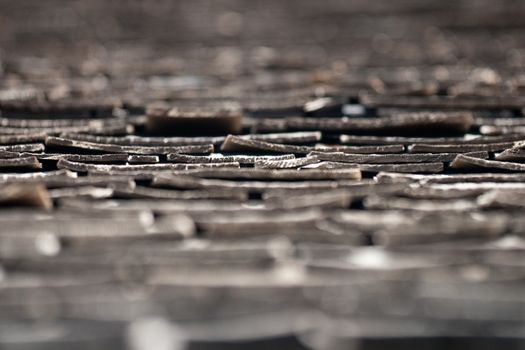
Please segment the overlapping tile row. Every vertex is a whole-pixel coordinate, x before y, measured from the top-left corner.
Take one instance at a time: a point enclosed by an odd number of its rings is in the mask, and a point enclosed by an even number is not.
[[[432,344],[448,336],[452,345],[489,341],[520,346],[524,335],[519,332],[525,311],[522,298],[524,227],[525,166],[521,155],[523,136],[516,133],[483,135],[472,111],[450,112],[446,110],[411,111],[410,107],[381,116],[381,109],[358,116],[311,116],[307,113],[271,118],[286,126],[272,132],[255,132],[239,101],[234,122],[219,104],[203,105],[184,113],[122,114],[86,119],[72,111],[68,118],[54,118],[51,111],[26,112],[24,117],[2,119],[1,173],[0,254],[3,271],[0,303],[3,344],[38,346],[125,346],[150,331],[178,345],[221,347],[236,342],[325,348],[324,340],[348,344],[360,340],[363,347],[406,341]],[[483,119],[484,124],[518,123],[521,117],[501,118]],[[198,122],[204,110],[206,120],[214,119],[214,129]],[[237,134],[220,132],[241,121]],[[80,125],[97,125],[97,129],[70,130]],[[191,136],[169,136],[185,133],[184,126],[191,125]],[[150,129],[162,117],[162,129]],[[34,338],[13,335],[34,333]],[[314,96],[304,106],[319,100]]]
[[[36,2],[12,12],[14,19],[40,12],[50,19],[21,25],[9,20],[1,34],[0,107],[0,349],[228,349],[232,348],[327,349],[391,349],[412,347],[434,349],[525,348],[525,286],[525,100],[523,96],[523,5],[511,1],[451,4],[405,0],[379,6],[367,1],[267,1],[243,9],[225,10],[232,1],[195,1],[191,7],[162,4],[132,21],[138,2],[126,2],[126,7],[95,0],[67,16],[51,16]],[[96,40],[82,28],[91,11],[102,8],[120,21],[102,21]],[[60,31],[61,40],[51,43],[41,37]],[[151,37],[128,40],[139,28]],[[101,29],[115,31],[104,42]],[[208,20],[215,8],[220,20]]]

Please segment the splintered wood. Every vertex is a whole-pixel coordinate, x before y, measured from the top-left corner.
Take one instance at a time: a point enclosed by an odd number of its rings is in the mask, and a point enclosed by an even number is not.
[[[525,3],[511,0],[450,2],[407,0],[385,2],[332,0],[320,1],[88,1],[53,7],[44,1],[0,2],[0,349],[320,349],[525,349],[525,35]]]

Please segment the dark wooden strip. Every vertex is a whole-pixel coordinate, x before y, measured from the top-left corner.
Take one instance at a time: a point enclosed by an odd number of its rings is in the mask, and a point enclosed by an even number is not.
[[[525,171],[525,164],[518,163],[488,160],[472,157],[464,155],[458,155],[450,165],[452,168],[463,169],[493,169],[511,171]]]
[[[71,161],[77,162],[92,163],[103,163],[124,162],[128,162],[128,155],[119,153],[115,154],[84,155],[82,154],[61,154],[45,153],[40,154],[29,154],[36,157],[40,160],[53,160],[58,161],[61,159],[65,159]],[[25,153],[21,155],[26,155]]]
[[[23,153],[7,151],[3,150],[0,150],[0,158],[17,158],[21,156],[22,154]]]
[[[490,191],[498,190],[510,192],[514,191],[519,192],[523,192],[525,189],[525,183],[517,182],[473,182],[469,183],[426,183],[416,187],[410,187],[415,191],[413,194],[420,192],[418,191],[440,193],[442,197],[447,196],[451,197],[453,196],[462,197],[483,194]]]
[[[408,183],[397,183],[393,184],[387,183],[378,183],[373,180],[367,179],[358,181],[348,181],[343,184],[340,180],[339,185],[340,189],[336,189],[351,197],[352,200],[357,199],[361,199],[371,194],[394,194],[402,192],[407,189]],[[310,195],[322,195],[326,190],[299,188],[301,189],[285,190],[276,190],[270,189],[265,191],[261,197],[265,200],[284,200],[289,197],[291,198],[295,198],[295,196]]]
[[[130,155],[128,156],[127,157],[127,161],[131,164],[152,164],[159,163],[160,161],[159,156],[153,155]]]
[[[384,172],[380,172],[376,177],[377,181],[387,183],[407,182],[434,183],[452,184],[459,183],[459,184],[466,183],[494,183],[503,185],[508,182],[513,183],[525,182],[525,174],[506,174],[494,173],[472,174],[453,174],[427,175],[403,174]]]
[[[105,126],[111,126],[117,124],[123,124],[123,120],[115,118],[93,119],[84,118],[68,119],[32,119],[10,118],[0,118],[0,127],[17,128],[53,128],[83,126],[88,126],[98,128]]]
[[[459,199],[453,199],[449,198],[445,199],[430,199],[408,198],[394,196],[374,195],[369,196],[364,199],[363,204],[366,209],[383,210],[398,210],[421,211],[435,212],[440,211],[451,211],[455,212],[460,211],[470,211],[482,208],[477,202],[476,199],[467,199],[463,198]]]
[[[167,214],[172,213],[181,212],[192,216],[196,214],[206,214],[216,212],[232,212],[249,209],[260,210],[261,204],[259,201],[253,203],[247,199],[247,192],[243,190],[238,191],[230,190],[223,191],[217,190],[212,191],[194,190],[184,190],[179,193],[184,192],[195,199],[190,200],[184,199],[162,199],[141,197],[137,199],[130,198],[92,201],[80,198],[76,199],[64,199],[59,201],[61,206],[67,209],[104,211],[102,210],[120,211],[139,212],[145,208],[157,213],[163,213]],[[210,200],[210,196],[205,193],[211,193],[212,198],[222,193],[224,199],[218,200]],[[176,190],[169,190],[175,193]],[[203,199],[196,199],[200,197]]]
[[[14,181],[26,181],[30,182],[37,181],[35,182],[42,181],[46,179],[65,178],[76,179],[78,174],[65,169],[60,170],[45,172],[19,173],[6,173],[0,174],[0,182],[2,183]]]
[[[243,118],[243,128],[249,129],[250,133],[278,133],[283,132],[283,133],[287,131],[286,121],[284,119],[270,118],[260,117],[252,118],[248,116],[248,117]]]
[[[492,116],[492,112],[490,117],[475,117],[475,124],[480,127],[485,126],[493,126],[508,127],[521,126],[525,126],[525,118],[522,117],[520,118],[496,117]]]
[[[103,144],[112,144],[126,146],[177,146],[200,145],[207,145],[211,144],[216,145],[220,145],[225,140],[225,136],[209,137],[204,136],[188,137],[147,137],[131,135],[125,136],[106,136],[76,133],[62,133],[60,137],[71,140],[84,141]]]
[[[60,137],[73,140],[94,142],[95,143],[112,144],[132,146],[172,146],[195,145],[209,145],[207,144],[219,145],[224,142],[226,136],[216,136],[212,137],[208,136],[184,137],[157,137],[127,136],[117,137],[113,136],[101,136],[85,134],[65,133]],[[321,133],[316,130],[311,132],[294,132],[280,133],[260,134],[238,135],[236,136],[246,139],[253,139],[267,142],[296,144],[307,143],[314,143],[321,140]]]
[[[303,157],[294,159],[282,160],[273,160],[269,159],[256,161],[255,166],[256,168],[271,169],[287,169],[298,168],[306,165],[318,163],[319,159],[313,156]]]
[[[223,143],[220,148],[222,151],[233,152],[263,152],[282,153],[305,154],[309,153],[313,148],[306,146],[289,145],[272,143],[263,141],[247,139],[242,138],[237,136],[229,135]]]
[[[363,172],[367,172],[376,173],[382,171],[404,172],[407,173],[433,173],[442,172],[444,169],[443,163],[407,163],[405,164],[360,164],[359,167]]]
[[[262,152],[290,153],[299,154],[306,154],[311,151],[328,152],[336,150],[340,150],[342,152],[367,154],[374,153],[403,152],[405,148],[401,145],[375,146],[363,146],[317,145],[313,147],[311,146],[300,146],[285,144],[279,144],[251,139],[247,139],[237,136],[229,135],[221,147],[221,150],[233,152],[243,151]]]
[[[109,117],[113,115],[113,111],[117,107],[113,102],[99,101],[94,102],[90,101],[76,101],[62,101],[58,102],[44,101],[33,101],[29,102],[19,101],[0,101],[0,110],[2,110],[2,115],[7,117],[16,116],[25,116],[29,115],[42,116],[51,116],[49,115],[62,116],[91,117]]]
[[[465,199],[463,198],[471,199],[479,195],[484,193],[490,189],[490,187],[485,188],[486,183],[477,185],[475,184],[448,184],[444,185],[420,183],[417,184],[405,182],[403,188],[400,188],[397,192],[387,193],[385,195],[393,195],[405,198],[422,199],[435,199],[439,200],[448,199]]]
[[[77,155],[74,154],[70,155],[64,155],[58,159],[64,159],[75,162],[90,163],[90,162],[97,163],[127,162],[128,156],[124,154],[113,154],[91,155]]]
[[[199,156],[179,154],[168,154],[166,159],[170,162],[181,163],[218,163],[237,162],[241,164],[254,164],[260,161],[272,161],[291,160],[295,159],[295,155],[291,154],[268,156],[239,155],[229,155],[225,156],[221,154],[214,153],[208,156]]]
[[[44,133],[47,135],[59,135],[63,133],[87,133],[99,135],[126,135],[133,132],[133,127],[129,125],[121,123],[121,124],[106,126],[89,126],[91,125],[83,126],[60,127],[42,128],[12,128],[4,127],[0,128],[0,136],[5,137],[10,136],[40,133]]]
[[[303,144],[319,142],[322,137],[322,133],[319,131],[300,131],[298,132],[291,132],[275,133],[259,134],[239,135],[239,137],[243,138],[282,144]]]
[[[205,199],[210,200],[248,200],[248,194],[246,190],[242,189],[213,189],[191,190],[178,190],[155,188],[137,186],[137,187],[130,189],[119,188],[114,191],[119,197],[132,198],[152,199],[171,200],[201,200]]]
[[[305,114],[309,116],[320,117],[339,117],[343,115],[343,107],[345,103],[346,98],[336,97],[319,97],[306,102],[303,107]]]
[[[97,120],[83,119],[88,121],[86,125],[59,126],[39,127],[12,127],[8,126],[0,127],[0,135],[17,135],[43,133],[50,135],[58,135],[64,133],[87,133],[101,135],[125,135],[133,132],[133,125],[128,125],[124,119],[110,118],[112,119],[99,119]]]
[[[28,144],[22,144],[8,145],[4,145],[0,146],[0,150],[2,151],[17,152],[43,152],[45,148],[44,144],[40,143],[32,143]]]
[[[340,152],[358,154],[366,154],[389,153],[401,153],[405,151],[404,145],[396,145],[362,146],[356,146],[334,145],[324,145],[318,144],[314,146],[314,151],[323,152]]]
[[[491,152],[500,151],[511,147],[515,144],[512,142],[504,142],[500,143],[472,144],[438,144],[440,145],[432,144],[413,144],[408,147],[408,151],[414,153],[450,153],[454,152],[461,153],[483,151]]]
[[[81,172],[109,173],[108,174],[123,172],[124,173],[128,172],[143,171],[148,172],[165,171],[186,170],[192,168],[204,168],[209,167],[218,168],[220,167],[234,169],[239,168],[240,164],[235,162],[216,164],[181,164],[183,163],[175,164],[141,164],[119,165],[95,164],[90,164],[71,161],[64,159],[60,159],[57,164],[58,168]]]
[[[12,158],[4,159],[0,159],[0,168],[7,168],[28,169],[33,169],[33,170],[42,168],[42,164],[38,160],[36,157],[28,156],[29,157]]]
[[[132,180],[137,181],[144,181],[148,182],[152,180],[155,175],[166,173],[170,173],[174,170],[150,170],[146,169],[138,170],[132,170],[128,169],[122,170],[118,170],[114,169],[109,172],[105,169],[99,169],[91,168],[88,172],[87,176],[96,176],[119,177],[126,177]],[[195,164],[187,164],[187,170],[196,166]],[[211,167],[215,167],[217,164],[211,164]],[[160,165],[158,164],[144,164],[147,165]],[[140,164],[132,164],[134,167]]]
[[[67,139],[56,137],[48,137],[46,140],[46,146],[62,147],[112,153],[141,154],[155,154],[182,153],[191,153],[189,154],[198,153],[209,153],[213,152],[213,145],[200,145],[178,146],[154,146],[150,147],[144,146],[127,146],[108,144],[102,144],[85,141],[80,141]]]
[[[314,156],[321,160],[340,162],[357,163],[367,163],[371,164],[376,163],[416,163],[449,162],[454,160],[458,153],[445,153],[437,154],[439,153],[389,154],[379,154],[361,155],[338,152],[314,152],[309,153],[309,156]],[[470,153],[470,156],[482,158],[488,158],[488,152],[476,152],[474,153]]]
[[[437,145],[441,144],[448,145],[479,144],[511,142],[525,139],[523,135],[510,135],[492,136],[470,135],[470,134],[463,137],[399,137],[377,136],[342,135],[340,137],[340,142],[345,144],[382,145],[401,144],[405,145],[418,144],[428,144]]]
[[[40,143],[45,141],[46,135],[45,133],[26,133],[21,134],[7,135],[0,135],[0,144],[5,145],[19,144],[32,143]]]
[[[188,107],[182,106],[165,109],[163,108],[156,108],[148,109],[147,114],[147,128],[149,132],[161,134],[183,134],[214,135],[235,134],[241,132],[242,112],[240,106],[236,104],[225,104],[220,106],[204,106]]]
[[[287,125],[290,130],[318,130],[332,132],[376,133],[374,134],[398,135],[431,134],[431,135],[450,134],[462,134],[469,131],[473,123],[473,118],[471,114],[467,113],[460,113],[453,115],[436,112],[434,113],[409,113],[392,117],[374,118],[309,118],[287,118]]]
[[[259,95],[256,97],[246,98],[241,101],[242,108],[249,116],[260,117],[273,117],[271,118],[293,115],[301,115],[304,111],[304,104],[310,99],[306,96],[295,96],[271,94],[270,96]]]
[[[516,148],[511,148],[507,149],[500,153],[495,156],[495,159],[501,161],[514,161],[521,162],[525,161],[525,149],[518,147],[514,147]]]
[[[426,108],[439,109],[498,109],[505,108],[518,109],[525,104],[525,100],[521,97],[513,96],[485,96],[477,98],[471,98],[459,97],[453,98],[437,96],[422,97],[412,96],[394,96],[382,95],[362,94],[360,97],[361,103],[368,107],[404,107],[426,109]]]
[[[350,167],[358,166],[361,171],[369,173],[388,172],[386,171],[405,173],[434,173],[441,172],[445,169],[443,163],[415,163],[393,164],[366,164],[342,162],[327,161],[323,161],[318,163],[304,166],[302,169],[344,169]]]
[[[184,189],[240,189],[259,192],[263,192],[269,190],[290,190],[307,189],[311,190],[316,189],[320,190],[327,189],[333,189],[346,186],[346,184],[339,181],[331,180],[316,180],[294,181],[237,181],[217,179],[207,179],[180,175],[174,176],[171,174],[161,174],[155,176],[152,182],[153,186],[164,187],[170,187]]]
[[[306,180],[347,179],[354,179],[359,180],[361,176],[358,166],[341,169],[330,170],[320,169],[316,169],[300,171],[289,169],[276,170],[272,169],[261,169],[251,168],[229,169],[226,168],[222,169],[190,169],[184,172],[174,172],[173,175],[187,175],[197,177],[215,179],[231,179],[254,180]]]
[[[456,109],[442,109],[438,110],[421,108],[421,109],[398,108],[394,107],[382,107],[372,110],[376,113],[372,114],[381,117],[390,117],[402,114],[410,113],[427,112],[425,113],[439,111],[439,113],[454,115],[456,115],[459,113],[467,113],[473,116],[475,121],[477,121],[480,114],[483,115],[496,116],[496,114],[486,111],[482,110]],[[362,107],[365,108],[365,106]]]
[[[59,170],[52,172],[56,175],[51,175],[29,178],[11,178],[3,181],[7,183],[16,183],[21,182],[25,183],[30,182],[39,182],[44,184],[48,189],[57,188],[82,187],[88,187],[129,189],[130,190],[135,187],[135,183],[132,178],[125,176],[107,176],[103,175],[97,176],[92,175],[88,176],[74,177],[68,174],[64,175],[62,172],[69,170]],[[50,174],[48,173],[40,173],[43,174]]]

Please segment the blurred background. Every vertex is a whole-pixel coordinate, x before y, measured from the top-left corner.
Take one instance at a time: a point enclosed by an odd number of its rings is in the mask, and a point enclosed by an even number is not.
[[[57,77],[101,74],[112,77],[147,74],[190,73],[219,75],[224,77],[242,75],[263,68],[294,70],[319,68],[338,72],[359,67],[412,67],[413,71],[422,66],[487,65],[501,69],[522,67],[524,63],[523,34],[525,27],[525,5],[522,1],[510,0],[497,1],[481,0],[448,1],[410,0],[372,2],[365,0],[288,1],[272,0],[241,1],[237,0],[219,0],[171,1],[167,0],[77,1],[13,1],[1,0],[0,5],[0,43],[3,72],[7,75],[16,72],[40,75],[53,71]]]

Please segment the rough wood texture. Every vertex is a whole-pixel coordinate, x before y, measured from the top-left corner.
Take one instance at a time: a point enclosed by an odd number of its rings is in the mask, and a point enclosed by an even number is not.
[[[240,1],[236,0],[0,1],[0,349],[201,350],[222,349],[353,350],[402,349],[525,349],[525,49],[525,2],[514,0],[473,0],[451,1],[288,0]]]

